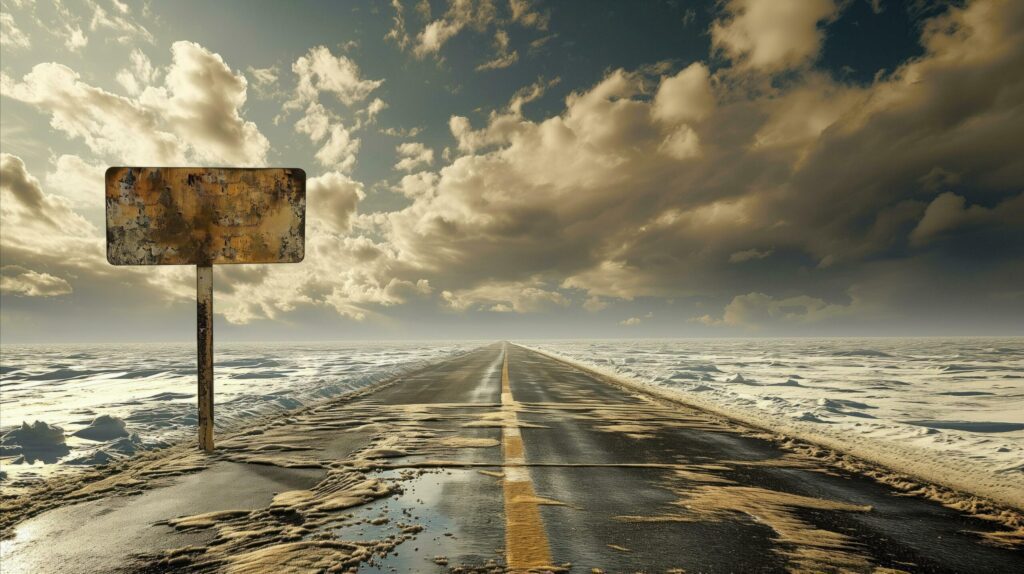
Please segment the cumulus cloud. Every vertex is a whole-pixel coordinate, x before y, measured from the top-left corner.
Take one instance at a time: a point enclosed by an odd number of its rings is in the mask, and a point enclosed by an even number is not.
[[[365,196],[362,184],[353,180],[343,173],[337,172],[329,172],[319,176],[310,178],[307,182],[307,191],[310,214],[333,233],[344,234],[348,232],[358,204]]]
[[[654,316],[653,312],[648,312],[641,316],[636,316],[630,317],[619,322],[619,325],[630,327],[639,325],[645,321],[653,318]]]
[[[46,297],[70,295],[84,285],[86,292],[95,291],[97,285],[118,286],[123,289],[134,284],[143,285],[151,298],[178,297],[192,293],[191,284],[183,289],[176,271],[168,269],[146,273],[139,268],[114,268],[106,264],[102,233],[75,211],[64,197],[44,192],[39,180],[28,172],[21,158],[4,152],[0,157],[0,225],[4,231],[0,238],[0,255],[5,263],[1,271],[3,293],[31,297]]]
[[[967,228],[985,227],[990,228],[1005,226],[1009,227],[1020,226],[1024,221],[1024,193],[1008,198],[993,208],[989,208],[979,205],[968,205],[965,198],[951,192],[945,192],[936,197],[926,208],[921,219],[911,233],[910,238],[915,245],[923,245],[942,235]]]
[[[47,189],[68,199],[74,208],[97,208],[103,206],[104,174],[106,166],[100,164],[87,161],[78,156],[70,154],[63,154],[57,158],[54,164],[54,170],[46,174],[45,181]]]
[[[725,6],[726,16],[714,22],[711,29],[712,46],[721,51],[739,66],[769,72],[774,72],[803,65],[817,57],[825,34],[818,24],[833,19],[840,11],[840,4],[832,0],[773,0],[769,2],[761,2],[757,0],[730,0]]]
[[[331,126],[328,139],[322,147],[316,152],[315,157],[320,164],[326,167],[348,173],[353,169],[361,142],[359,138],[353,138],[348,130],[340,122]]]
[[[558,306],[567,306],[570,302],[565,296],[555,290],[550,289],[541,281],[536,278],[525,281],[485,283],[469,289],[462,289],[454,291],[444,291],[441,296],[449,306],[457,310],[479,309],[494,312],[536,313]]]
[[[820,72],[805,71],[773,91],[751,93],[721,82],[700,62],[653,79],[643,71],[613,70],[595,86],[569,94],[562,113],[535,122],[510,109],[495,111],[481,127],[460,116],[451,117],[450,128],[460,154],[436,173],[402,180],[401,191],[414,201],[405,209],[385,215],[381,231],[406,267],[428,275],[453,307],[517,309],[494,297],[474,306],[476,286],[514,285],[544,276],[550,292],[602,301],[643,297],[733,297],[732,312],[707,321],[736,326],[769,318],[787,324],[808,324],[846,313],[849,288],[864,278],[866,262],[880,257],[895,261],[926,257],[924,265],[943,265],[942,247],[922,240],[940,227],[956,232],[936,216],[951,210],[955,222],[973,218],[970,198],[956,211],[940,204],[913,236],[929,204],[928,177],[937,167],[973,183],[973,196],[986,197],[986,209],[1016,213],[996,200],[1024,184],[1024,164],[1018,155],[1024,118],[1012,95],[1020,92],[1022,79],[1009,71],[1024,63],[1023,9],[1005,3],[981,2],[953,8],[923,28],[924,54],[867,86],[849,87]],[[788,293],[810,282],[818,286],[816,295],[769,296],[750,289],[752,284]],[[772,269],[742,263],[773,255]],[[782,50],[781,65],[796,65],[791,51]],[[972,225],[977,234],[989,233],[985,225]],[[811,22],[815,24],[834,12],[822,12]],[[793,105],[803,110],[803,118],[792,115]]]
[[[318,102],[311,102],[307,108],[303,117],[295,123],[295,131],[307,134],[313,142],[317,142],[323,139],[327,134],[330,128],[331,116],[326,108]]]
[[[357,320],[372,319],[381,308],[427,298],[452,310],[527,313],[573,307],[594,311],[649,297],[693,298],[704,305],[694,323],[738,329],[802,328],[883,316],[897,322],[908,301],[946,297],[978,310],[1020,310],[1018,293],[1022,214],[1024,118],[1019,95],[1024,92],[1024,6],[981,0],[949,8],[920,28],[923,53],[870,82],[852,86],[810,66],[820,49],[822,25],[837,14],[836,2],[800,2],[800,13],[784,21],[762,13],[776,3],[730,2],[712,31],[712,43],[729,58],[724,67],[701,62],[633,70],[611,69],[597,82],[571,91],[560,110],[542,119],[527,119],[521,111],[551,84],[541,79],[483,118],[450,117],[451,145],[440,166],[415,141],[397,149],[403,177],[393,189],[404,196],[402,209],[360,215],[357,208],[366,190],[350,176],[360,144],[356,131],[383,109],[372,96],[380,80],[365,80],[353,62],[324,48],[307,52],[290,106],[303,114],[294,127],[319,147],[316,157],[327,173],[311,179],[307,261],[248,275],[236,270],[218,308],[233,323],[280,317],[302,308],[327,309]],[[211,86],[201,86],[186,73],[156,77],[130,99],[87,85],[69,68],[46,63],[18,81],[3,77],[3,93],[49,112],[54,128],[86,143],[96,154],[151,162],[229,154],[219,147],[244,131],[245,121],[227,113],[230,122],[187,131],[173,118],[200,124],[203,111],[176,114],[171,106],[153,106],[146,94],[163,94],[168,103],[179,89],[189,109],[241,108],[245,79],[212,56],[196,52],[171,65],[187,71],[195,61],[223,73]],[[5,181],[4,224],[14,220],[43,232],[73,221],[63,180],[87,166],[58,157],[49,194],[37,193],[39,185]],[[28,256],[30,245],[4,244],[5,253],[22,253],[9,264],[67,281],[79,293],[70,268],[40,254]],[[482,5],[455,2],[438,22],[435,56],[441,51],[444,25],[472,28]],[[753,72],[786,73],[785,81],[757,91],[735,80],[736,74],[768,81]],[[322,90],[358,112],[345,125],[320,97]],[[93,228],[60,241],[81,241],[99,254],[102,237]],[[480,33],[508,28],[512,17],[496,9]],[[969,263],[972,281],[950,280]],[[209,98],[188,99],[185,94],[210,89]],[[773,24],[753,31],[754,22]]]
[[[138,163],[147,161],[165,164],[183,163],[187,147],[168,127],[158,110],[153,110],[137,100],[122,97],[82,82],[78,73],[68,67],[54,63],[37,64],[19,83],[4,75],[2,95],[28,103],[51,114],[51,126],[73,138],[80,138],[94,153],[113,156],[131,163]]]
[[[711,87],[709,69],[703,64],[698,62],[688,66],[675,75],[662,80],[656,93],[652,113],[656,119],[670,124],[698,122],[707,116],[715,107],[715,98]]]
[[[345,55],[334,56],[328,47],[320,45],[310,49],[307,54],[298,58],[292,66],[292,70],[298,77],[298,83],[292,99],[286,104],[286,109],[294,109],[301,108],[317,100],[321,92],[330,93],[348,107],[363,100],[383,83],[383,80],[371,80],[363,78],[357,64]]]
[[[51,297],[70,294],[72,289],[69,283],[64,279],[45,273],[41,273],[13,265],[0,266],[0,292],[13,295],[33,297]]]
[[[305,108],[304,115],[295,124],[296,131],[307,134],[314,143],[327,137],[327,141],[315,154],[316,161],[328,169],[350,172],[354,167],[361,141],[351,133],[374,121],[376,115],[388,105],[379,98],[374,99],[365,110],[359,111],[366,117],[358,119],[351,129],[346,127],[335,114],[320,102],[320,93],[330,93],[347,106],[352,106],[364,100],[382,84],[384,80],[370,80],[362,78],[358,65],[345,55],[335,56],[325,46],[316,46],[294,63],[291,70],[298,76],[298,84],[291,99],[284,104],[283,110],[285,114],[294,109]],[[275,123],[281,119],[283,115],[275,119]]]
[[[720,319],[705,315],[694,320],[707,325],[722,325],[753,330],[789,323],[813,323],[852,313],[855,305],[830,304],[821,299],[804,295],[781,298],[776,298],[756,291],[746,294],[736,296],[724,309],[724,313]]]
[[[199,160],[207,162],[224,161],[236,165],[263,165],[270,143],[254,123],[241,117],[239,110],[245,104],[247,97],[247,81],[242,74],[233,72],[220,56],[193,42],[179,41],[172,44],[172,63],[168,70],[163,89],[148,88],[142,95],[142,101],[155,109],[162,109],[168,122],[179,136],[191,145],[193,152]]]
[[[467,28],[483,34],[494,27],[493,41],[496,52],[492,58],[476,67],[478,71],[505,68],[518,61],[518,54],[511,46],[507,26],[514,25],[521,29],[546,30],[550,19],[547,12],[538,10],[530,0],[510,0],[505,6],[490,0],[449,0],[448,9],[441,18],[429,20],[429,3],[426,10],[420,10],[428,21],[421,32],[412,37],[407,31],[403,8],[399,0],[393,0],[392,5],[395,11],[392,27],[385,37],[394,41],[403,50],[411,45],[414,56],[421,59],[430,56],[438,56],[445,44]]]
[[[455,310],[530,313],[594,301],[589,306],[648,297],[703,297],[723,307],[707,321],[726,328],[767,330],[810,328],[880,316],[879,302],[888,302],[887,313],[898,313],[908,291],[906,276],[890,272],[884,281],[871,282],[878,260],[936,277],[959,264],[953,245],[1022,245],[1011,233],[1021,227],[1017,198],[1024,183],[1024,164],[1016,150],[1024,145],[1024,116],[1014,95],[1024,91],[1024,80],[1012,72],[1024,64],[1024,9],[1010,3],[982,2],[952,8],[921,28],[925,53],[865,86],[851,86],[807,68],[821,48],[820,26],[839,10],[829,1],[794,31],[754,38],[741,54],[730,54],[734,67],[712,73],[705,62],[677,69],[612,70],[596,84],[572,91],[560,112],[536,121],[524,118],[521,109],[549,86],[539,79],[477,125],[457,115],[449,121],[456,150],[446,166],[403,177],[399,189],[411,202],[406,208],[372,217],[372,238],[345,236],[339,245],[323,243],[321,255],[352,269],[318,269],[304,295],[353,318],[371,317],[374,308],[439,293],[441,302]],[[747,92],[722,78],[753,69],[768,72],[791,70],[794,77],[774,90]],[[1010,283],[1005,258],[978,271],[991,280],[973,290],[1008,291]],[[937,168],[970,185],[957,187],[959,205],[928,184]],[[739,264],[771,255],[773,266]],[[364,220],[357,216],[347,233],[361,232]],[[341,237],[342,226],[325,231]]]
[[[360,126],[361,127],[375,123],[378,114],[388,108],[388,104],[380,98],[375,98],[367,107],[360,111],[361,117],[362,115]]]
[[[120,70],[116,76],[116,80],[127,91],[129,95],[136,96],[146,88],[153,84],[159,75],[159,71],[155,69],[150,60],[140,49],[136,48],[131,51],[129,66]]]
[[[193,42],[175,42],[172,47],[173,60],[167,71],[163,85],[146,87],[137,98],[122,97],[83,82],[78,73],[66,66],[54,63],[37,64],[20,82],[3,75],[0,81],[3,96],[26,102],[51,115],[51,126],[71,137],[81,139],[95,153],[129,163],[181,164],[187,160],[242,165],[263,165],[270,143],[253,122],[243,119],[239,111],[246,101],[246,82],[244,77],[231,71],[221,57]]]
[[[419,142],[405,142],[395,147],[400,159],[395,165],[395,169],[408,172],[415,171],[417,168],[430,166],[434,160],[434,153],[432,149],[428,148],[423,144]]]

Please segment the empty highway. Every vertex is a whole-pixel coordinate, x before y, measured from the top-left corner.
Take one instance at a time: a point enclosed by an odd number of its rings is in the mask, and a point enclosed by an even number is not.
[[[1000,546],[981,534],[1006,529],[920,498],[902,496],[870,479],[837,470],[779,448],[763,435],[693,409],[645,396],[537,352],[510,343],[496,343],[441,362],[368,392],[301,411],[291,416],[221,438],[212,456],[182,445],[147,461],[120,465],[99,489],[92,482],[61,490],[59,505],[21,521],[2,545],[3,572],[165,572],[170,571],[285,572],[356,571],[363,572],[534,571],[619,572],[1020,572],[1024,558],[1011,537]]]

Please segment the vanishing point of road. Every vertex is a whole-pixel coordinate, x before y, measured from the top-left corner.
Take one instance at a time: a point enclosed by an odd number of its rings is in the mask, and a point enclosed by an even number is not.
[[[140,490],[133,485],[48,510],[20,523],[2,548],[2,572],[319,571],[331,569],[331,550],[351,559],[337,571],[382,572],[520,572],[554,570],[584,572],[1024,572],[1021,549],[988,543],[983,535],[1000,527],[920,498],[904,496],[868,478],[827,467],[779,447],[764,435],[691,408],[650,397],[538,352],[512,344],[498,342],[411,373],[377,390],[302,412],[257,431],[227,437],[207,458],[200,469]]]

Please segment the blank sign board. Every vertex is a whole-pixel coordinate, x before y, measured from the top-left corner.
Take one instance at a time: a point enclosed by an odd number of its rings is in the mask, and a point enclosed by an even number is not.
[[[106,201],[107,259],[113,265],[195,265],[300,262],[304,256],[305,210],[305,174],[301,169],[271,168],[264,169],[220,168],[113,167],[107,170],[105,183]]]

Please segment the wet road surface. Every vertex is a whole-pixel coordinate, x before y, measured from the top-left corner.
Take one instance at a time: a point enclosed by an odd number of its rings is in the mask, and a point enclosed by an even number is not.
[[[242,571],[274,570],[315,571],[333,563],[329,554],[318,562],[280,553],[233,563],[239,552],[326,538],[354,543],[346,568],[363,572],[446,572],[454,568],[492,572],[564,569],[574,572],[1015,572],[1024,566],[1021,550],[984,544],[980,534],[1000,527],[922,499],[903,496],[869,479],[832,470],[775,447],[771,442],[700,412],[642,396],[549,357],[512,344],[493,344],[416,372],[372,394],[305,413],[259,433],[225,441],[206,469],[136,496],[113,496],[62,506],[21,523],[0,554],[2,572]],[[289,506],[282,500],[307,500],[320,492],[342,489],[329,481],[343,471],[395,487],[326,513],[306,502]],[[166,524],[167,519],[230,509],[234,513],[188,528]],[[183,559],[167,561],[170,548],[197,547]],[[251,532],[272,532],[237,545],[232,540]]]

